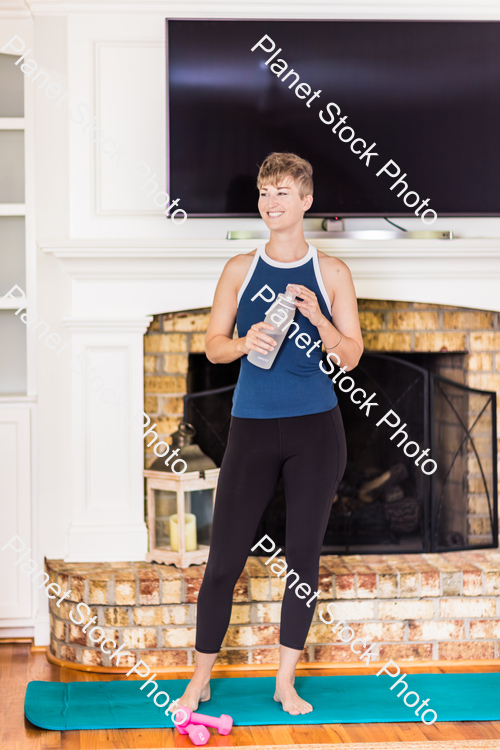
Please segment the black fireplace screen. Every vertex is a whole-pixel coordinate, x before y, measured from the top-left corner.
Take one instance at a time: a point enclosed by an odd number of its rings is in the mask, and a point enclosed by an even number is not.
[[[471,388],[443,377],[399,356],[364,354],[353,374],[356,386],[363,389],[379,405],[368,415],[337,387],[348,447],[348,461],[345,473],[334,501],[322,549],[322,553],[436,552],[498,546],[496,434],[496,393]],[[185,398],[185,419],[196,427],[196,443],[220,466],[227,441],[234,384],[223,387],[188,394]],[[257,540],[267,533],[281,547],[285,542],[286,504],[281,481],[256,533]],[[429,457],[438,464],[435,473],[427,475],[420,469]],[[404,448],[411,440],[420,447],[414,457],[405,456]],[[392,409],[387,420],[396,427],[376,423]],[[431,451],[419,460],[419,456],[427,447]],[[434,464],[426,463],[425,470],[429,472]]]

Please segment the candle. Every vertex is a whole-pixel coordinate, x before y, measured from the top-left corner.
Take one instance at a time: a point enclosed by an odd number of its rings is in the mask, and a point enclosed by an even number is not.
[[[197,549],[196,516],[193,514],[186,513],[185,516],[185,552],[198,550]],[[175,514],[170,517],[170,534],[171,550],[178,552],[179,548],[178,521],[178,515]]]

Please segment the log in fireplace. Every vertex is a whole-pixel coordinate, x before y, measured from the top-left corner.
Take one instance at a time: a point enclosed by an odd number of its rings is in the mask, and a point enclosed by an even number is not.
[[[392,355],[365,352],[354,374],[356,386],[377,394],[378,409],[367,417],[351,400],[348,394],[337,391],[348,443],[348,462],[345,474],[334,500],[322,550],[323,554],[350,553],[399,553],[438,552],[498,546],[497,484],[496,393],[472,388],[463,384],[463,354],[403,352]],[[189,354],[188,392],[184,399],[184,418],[196,427],[198,446],[220,466],[227,440],[232,397],[240,363],[213,367],[204,354]],[[256,540],[267,533],[281,546],[285,543],[286,504],[281,481],[256,533]],[[376,424],[389,409],[396,413],[410,440],[430,449],[430,456],[437,462],[437,470],[428,477],[404,451],[403,434],[385,423]]]

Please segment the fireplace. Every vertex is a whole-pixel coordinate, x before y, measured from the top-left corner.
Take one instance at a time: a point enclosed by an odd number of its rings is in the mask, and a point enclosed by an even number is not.
[[[333,505],[323,547],[323,554],[439,552],[497,546],[496,393],[489,389],[485,368],[493,368],[492,354],[478,349],[486,340],[481,328],[496,325],[494,313],[406,303],[358,300],[366,350],[359,365],[352,373],[356,386],[376,395],[377,411],[368,417],[337,387],[349,447],[348,466]],[[197,429],[196,443],[220,466],[227,438],[232,395],[239,371],[239,363],[211,366],[202,349],[209,309],[156,316],[150,341],[146,335],[146,390],[154,388],[162,377],[178,391],[155,396],[146,392],[146,411],[170,429],[175,404],[177,422],[182,416]],[[256,539],[266,533],[283,546],[286,510],[281,482],[256,534]],[[405,448],[411,441],[421,447],[430,446],[430,456],[438,463],[435,473],[422,472]],[[183,329],[182,353],[154,354],[155,338],[171,353]],[[400,420],[397,427],[375,423],[391,410]],[[146,465],[153,458],[146,454]]]

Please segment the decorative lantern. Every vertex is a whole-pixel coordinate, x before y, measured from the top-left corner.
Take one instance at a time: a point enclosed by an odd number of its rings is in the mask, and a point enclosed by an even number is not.
[[[178,458],[186,461],[187,467],[185,473],[179,474],[169,471],[161,457],[157,459],[148,470],[143,471],[146,479],[149,539],[149,551],[145,559],[150,562],[173,564],[180,568],[185,568],[192,564],[198,564],[206,562],[208,558],[213,509],[219,470],[211,459],[202,452],[198,445],[191,443],[195,433],[195,428],[183,421],[172,437],[172,448],[180,448]]]

